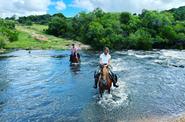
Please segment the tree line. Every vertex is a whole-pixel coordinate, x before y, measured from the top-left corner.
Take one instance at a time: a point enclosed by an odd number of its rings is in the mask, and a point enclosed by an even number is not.
[[[139,15],[126,12],[118,13],[113,13],[105,12],[98,8],[90,13],[82,12],[71,18],[67,18],[63,16],[56,16],[52,17],[48,24],[49,29],[45,31],[50,34],[61,37],[69,38],[83,42],[90,45],[95,49],[99,49],[105,46],[107,46],[113,49],[119,50],[124,49],[136,49],[149,50],[155,48],[174,48],[185,49],[185,19],[182,18],[185,14],[178,14],[183,16],[176,18],[176,14],[168,11],[161,11],[163,12],[143,10],[143,12]]]
[[[1,20],[0,23],[9,23],[13,24],[8,20],[15,20],[19,23],[25,25],[32,25],[32,23],[43,24],[48,25],[48,29],[44,32],[59,37],[67,38],[83,42],[83,43],[91,45],[95,49],[100,49],[105,46],[109,47],[116,50],[129,49],[136,49],[149,50],[154,48],[161,49],[167,48],[172,48],[185,49],[185,7],[179,7],[181,8],[163,11],[159,12],[160,11],[155,11],[143,10],[141,14],[132,14],[128,12],[114,13],[109,12],[105,12],[99,8],[98,8],[93,11],[88,13],[82,12],[73,17],[67,18],[61,13],[56,14],[52,15],[47,14],[45,15],[41,15],[24,17],[20,17],[17,21],[14,16],[10,18],[5,19],[9,21]],[[16,36],[15,28],[10,29]],[[0,28],[4,28],[5,26],[0,25]],[[9,29],[10,27],[6,28]]]

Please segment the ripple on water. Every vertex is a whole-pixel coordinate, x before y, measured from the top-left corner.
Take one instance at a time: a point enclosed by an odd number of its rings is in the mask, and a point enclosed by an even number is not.
[[[185,111],[185,83],[185,71],[183,66],[185,66],[184,51],[173,51],[169,50],[155,51],[134,51],[132,50],[128,51],[112,52],[112,61],[113,71],[117,74],[119,78],[118,82],[119,88],[111,88],[111,95],[106,92],[104,93],[102,98],[99,98],[98,91],[93,89],[93,73],[96,68],[98,60],[98,54],[93,52],[82,52],[82,64],[78,67],[69,67],[69,57],[70,51],[31,51],[31,55],[26,51],[17,51],[7,54],[0,59],[0,89],[4,89],[0,93],[0,121],[81,121],[107,121],[122,121],[127,120],[136,121],[136,118],[151,118],[154,116],[168,116],[174,114],[178,114]]]

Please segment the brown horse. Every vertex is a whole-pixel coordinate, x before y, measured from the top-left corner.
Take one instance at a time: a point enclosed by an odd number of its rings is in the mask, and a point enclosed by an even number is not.
[[[80,59],[78,55],[80,54],[77,55],[77,54],[73,55],[70,55],[70,62],[73,63],[79,63],[80,61]]]
[[[101,69],[101,71],[100,76],[98,81],[99,89],[99,93],[102,98],[102,94],[103,94],[105,90],[108,90],[109,95],[110,94],[110,90],[112,85],[112,80],[110,78],[109,74],[109,70],[108,66],[104,65]]]

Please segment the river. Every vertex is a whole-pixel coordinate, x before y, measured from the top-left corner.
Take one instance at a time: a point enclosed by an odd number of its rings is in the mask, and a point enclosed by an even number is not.
[[[20,50],[5,54],[0,54],[0,122],[11,122],[16,121],[20,122],[31,121],[43,121],[49,122],[53,121],[60,122],[60,121],[69,122],[77,121],[82,122],[106,122],[123,122],[129,122],[157,120],[161,121],[165,118],[176,116],[185,113],[185,51],[171,50],[138,51],[131,50],[111,52],[112,58],[112,64],[113,70],[118,76],[118,82],[119,88],[111,88],[111,95],[106,92],[104,93],[103,98],[99,98],[98,90],[92,87],[94,82],[93,75],[98,63],[98,53],[89,51],[80,51],[82,63],[78,66],[70,66],[69,61],[70,50],[59,51],[53,50],[34,50],[29,53],[25,50]]]

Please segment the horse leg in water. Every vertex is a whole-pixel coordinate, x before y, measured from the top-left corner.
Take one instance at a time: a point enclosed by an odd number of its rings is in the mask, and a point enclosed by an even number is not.
[[[107,82],[108,80],[107,87],[108,92],[110,95],[110,90],[112,85],[112,81],[108,76],[107,78]]]
[[[108,94],[110,94],[110,87],[108,90]]]
[[[100,97],[102,97],[104,90],[103,84],[99,81],[99,91]]]
[[[103,91],[100,87],[99,90],[100,97],[102,97]]]

